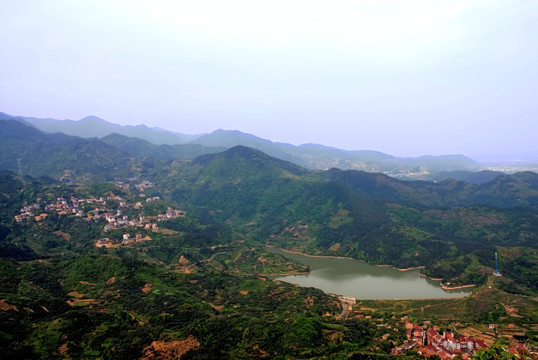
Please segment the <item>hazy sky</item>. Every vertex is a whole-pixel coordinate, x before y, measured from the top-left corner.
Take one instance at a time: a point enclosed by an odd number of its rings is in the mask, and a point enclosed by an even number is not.
[[[239,130],[276,141],[294,143],[318,143],[346,149],[372,149],[399,156],[462,153],[479,159],[498,154],[538,157],[538,0],[433,0],[278,1],[202,1],[95,1],[0,0],[0,111],[15,115],[77,120],[91,114],[119,124],[145,124],[185,133],[207,133],[219,128]]]

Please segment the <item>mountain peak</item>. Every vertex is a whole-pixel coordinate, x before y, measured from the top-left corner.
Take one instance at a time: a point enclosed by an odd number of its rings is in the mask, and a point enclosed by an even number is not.
[[[90,122],[97,123],[103,123],[112,124],[103,119],[93,115],[89,115],[91,116],[87,116],[79,120],[79,122],[92,123]]]
[[[235,164],[235,166],[243,167],[246,165],[257,171],[265,171],[270,168],[276,168],[298,174],[306,172],[306,169],[287,161],[269,155],[257,149],[241,145],[236,145],[220,153],[208,154],[202,155],[193,160],[192,164],[204,164],[206,165],[220,159],[225,159],[232,162],[226,162],[228,168],[231,164]]]

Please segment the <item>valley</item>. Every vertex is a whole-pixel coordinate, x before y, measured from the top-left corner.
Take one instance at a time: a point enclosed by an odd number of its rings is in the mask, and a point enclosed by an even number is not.
[[[538,345],[537,335],[538,313],[538,174],[531,172],[497,174],[487,182],[465,182],[453,178],[440,181],[402,181],[380,173],[337,169],[311,170],[243,145],[195,156],[186,149],[182,157],[153,156],[150,152],[138,154],[95,138],[86,139],[60,134],[46,134],[17,121],[1,121],[0,175],[0,349],[7,358],[158,358],[178,351],[183,359],[245,358],[303,359],[421,359],[425,354],[414,349],[396,354],[391,351],[408,341],[404,317],[416,325],[483,341],[489,346],[482,351],[496,351],[498,359],[525,344],[518,356],[530,358]],[[340,290],[320,290],[315,283],[297,287],[290,276],[314,276],[318,265],[275,252],[274,247],[311,255],[355,259],[340,259],[343,290],[351,281],[348,261],[371,267],[379,274],[362,288],[391,287],[389,295],[356,296]],[[435,297],[414,289],[402,299],[405,278],[436,290]],[[452,287],[476,285],[449,299],[437,283]],[[357,298],[342,316],[342,302],[327,291]],[[318,266],[329,284],[340,276],[324,265]],[[493,276],[495,251],[498,255],[500,277]],[[392,277],[396,282],[382,286],[377,279]],[[23,168],[16,172],[16,158],[22,159]],[[380,266],[404,269],[415,268],[406,272]]]

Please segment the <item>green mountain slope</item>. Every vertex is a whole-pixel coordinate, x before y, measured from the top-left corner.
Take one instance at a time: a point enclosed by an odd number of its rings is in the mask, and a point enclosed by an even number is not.
[[[168,144],[157,145],[151,142],[134,137],[130,137],[114,133],[100,138],[99,140],[105,143],[121,150],[129,154],[139,157],[146,157],[148,156],[157,159],[166,161],[171,160],[175,160],[192,159],[203,154],[219,152],[225,150],[225,148],[213,148],[207,147],[197,144],[182,144],[166,145]]]
[[[169,191],[171,200],[188,207],[202,217],[229,224],[240,238],[245,238],[257,244],[262,243],[318,254],[349,256],[380,264],[390,264],[400,267],[426,265],[428,269],[444,259],[456,259],[467,254],[475,258],[477,266],[491,266],[490,261],[495,246],[533,246],[538,240],[538,217],[535,210],[528,207],[512,208],[512,204],[531,204],[533,200],[534,176],[527,174],[514,174],[512,181],[521,184],[522,178],[527,180],[527,198],[518,198],[521,192],[499,198],[496,194],[499,185],[495,181],[488,185],[473,185],[453,180],[438,184],[426,182],[408,182],[393,179],[385,175],[351,171],[312,172],[246,147],[238,146],[221,153],[201,156],[192,162],[179,165],[161,186]],[[474,279],[460,278],[459,282],[483,281],[485,276]],[[468,267],[464,267],[451,277],[460,276]],[[491,206],[502,204],[502,208]]]
[[[94,183],[90,186],[64,184],[26,177],[21,181],[11,172],[0,172],[0,347],[4,359],[75,358],[170,358],[201,359],[388,358],[394,342],[400,344],[406,339],[402,316],[408,314],[404,304],[414,304],[416,321],[426,320],[424,313],[437,311],[447,319],[442,326],[453,326],[454,322],[489,322],[493,311],[496,321],[532,329],[536,322],[534,315],[537,273],[538,213],[533,204],[537,182],[535,173],[522,173],[498,178],[480,186],[452,180],[440,183],[399,181],[384,175],[353,171],[312,171],[240,145],[220,153],[203,155],[192,161],[158,161],[147,155],[141,159],[100,141],[45,135],[26,127],[13,128],[0,122],[5,130],[0,148],[7,152],[12,145],[43,166],[43,174],[54,175],[68,164],[87,176],[89,180],[101,178],[125,180],[134,170],[140,179],[155,184],[144,190],[128,190],[113,183]],[[268,274],[305,270],[300,265],[264,251],[265,243],[315,254],[342,255],[400,267],[425,265],[424,274],[457,284],[485,284],[477,292],[489,291],[503,299],[469,297],[456,302],[443,300],[397,303],[398,310],[374,312],[370,301],[354,306],[362,312],[349,320],[336,320],[343,306],[337,299],[318,290],[272,281]],[[68,211],[61,214],[50,211],[38,221],[33,214],[20,223],[14,218],[26,205],[58,203],[58,198],[105,198],[98,204],[87,202],[87,213],[101,212],[104,216],[93,220]],[[154,231],[136,225],[104,232],[105,213],[157,221],[159,229]],[[106,248],[95,248],[95,240],[107,236],[118,245],[125,233],[149,235],[153,240]],[[187,210],[185,217],[161,221],[155,216],[169,207]],[[501,278],[491,279],[493,251],[499,251]],[[505,310],[503,304],[519,308],[521,315]],[[513,303],[513,299],[524,299],[525,311]],[[403,359],[421,358],[411,352]],[[516,298],[505,292],[526,294]],[[454,312],[467,313],[455,319]]]
[[[454,170],[456,171],[444,171],[434,174],[426,180],[434,181],[439,182],[451,178],[473,184],[478,184],[487,183],[493,180],[499,176],[504,175],[504,173],[497,171],[485,170],[476,172],[468,171]]]
[[[398,201],[423,206],[467,206],[477,204],[481,204],[493,206],[526,206],[538,208],[538,174],[531,172],[525,172],[495,177],[491,182],[479,184],[472,184],[454,179],[448,179],[437,183],[425,181],[403,181],[391,178],[382,174],[373,174],[350,170],[346,171],[332,169],[324,174],[329,180],[341,182],[358,192],[387,201]]]
[[[106,180],[111,180],[119,176],[125,177],[132,176],[138,172],[134,168],[134,159],[120,150],[97,140],[88,140],[61,134],[54,134],[48,135],[17,121],[8,121],[0,120],[0,168],[16,171],[18,170],[18,160],[20,159],[22,173],[34,176],[48,176],[58,179],[64,176],[69,179],[74,178],[87,181]]]
[[[16,224],[11,216],[3,217],[2,222],[11,231],[0,239],[0,349],[5,359],[74,358],[111,358],[118,359],[179,357],[183,352],[187,358],[220,359],[280,357],[297,358],[342,355],[363,351],[374,345],[383,334],[384,329],[377,329],[369,322],[353,322],[349,325],[335,319],[341,308],[339,301],[315,289],[299,288],[289,284],[267,280],[267,274],[305,268],[278,256],[242,245],[222,246],[216,250],[211,247],[220,241],[218,237],[212,237],[207,245],[190,240],[203,226],[190,217],[182,218],[190,224],[179,231],[152,232],[152,242],[99,250],[92,245],[101,236],[96,230],[107,222],[90,221],[72,214],[55,215],[50,211],[47,216],[36,222],[32,217]],[[88,187],[77,187],[58,184],[44,184],[34,179],[19,182],[8,172],[0,175],[0,184],[4,184],[1,195],[2,215],[39,200],[43,203],[54,202],[60,195],[64,199],[120,195],[130,204],[140,199],[136,196],[109,184],[99,184]],[[34,251],[31,257],[20,257],[5,244],[31,247]],[[347,345],[333,344],[334,333],[347,339]],[[194,267],[184,268],[178,260],[187,258]],[[107,198],[107,206],[113,206],[111,198]],[[110,232],[105,235],[112,238],[118,234]]]

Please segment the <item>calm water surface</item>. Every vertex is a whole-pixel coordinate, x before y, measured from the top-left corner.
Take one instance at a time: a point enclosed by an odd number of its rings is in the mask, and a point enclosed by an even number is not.
[[[313,287],[318,288],[326,292],[350,296],[360,299],[414,299],[437,298],[450,298],[463,297],[469,294],[472,288],[447,291],[442,289],[439,283],[419,276],[419,270],[400,271],[387,267],[381,267],[368,264],[362,261],[327,257],[311,257],[300,254],[288,253],[276,248],[268,248],[268,251],[296,260],[311,267],[311,272],[303,275],[292,275],[279,277],[275,279],[307,287]]]

